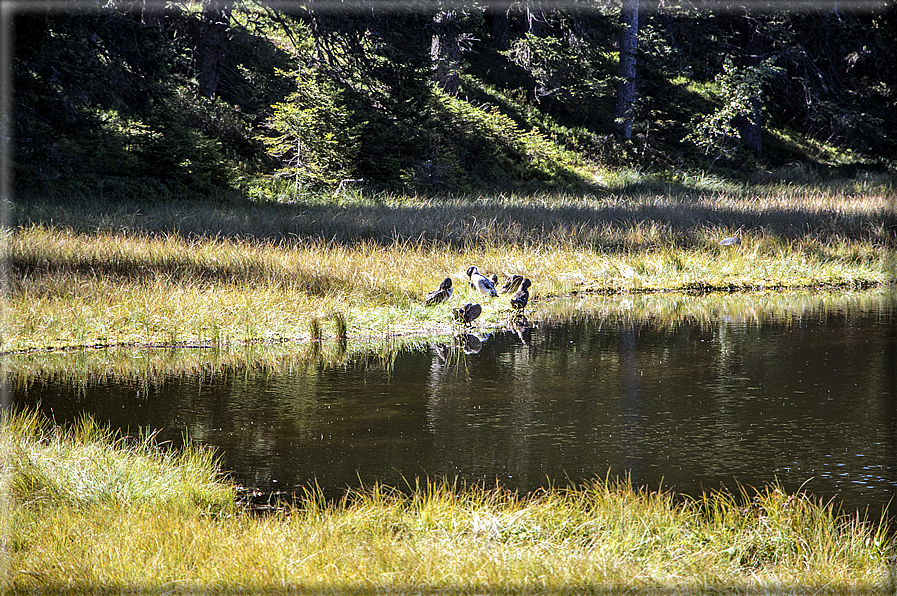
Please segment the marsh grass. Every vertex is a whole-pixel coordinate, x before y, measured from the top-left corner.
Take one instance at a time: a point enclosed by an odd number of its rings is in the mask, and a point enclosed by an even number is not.
[[[891,183],[864,180],[821,188],[788,184],[712,191],[674,185],[629,184],[622,193],[428,198],[354,194],[335,204],[305,198],[303,202],[184,202],[133,204],[26,202],[12,207],[14,226],[5,242],[10,274],[4,299],[3,351],[94,345],[226,345],[243,342],[450,332],[450,304],[425,309],[421,298],[448,274],[456,281],[456,301],[479,301],[463,282],[468,265],[502,276],[522,272],[533,280],[533,299],[590,291],[639,293],[663,290],[725,290],[814,287],[864,287],[891,283],[896,265],[894,193]],[[498,299],[485,304],[481,324],[494,325],[506,319],[508,304]],[[740,245],[721,248],[719,239],[740,235]],[[320,324],[334,312],[349,313],[331,326]]]
[[[335,337],[339,340],[344,340],[348,338],[348,323],[345,315],[340,311],[334,311],[330,313],[330,319],[333,325]]]
[[[865,593],[893,588],[888,560],[896,550],[887,525],[847,514],[802,492],[787,494],[777,485],[690,497],[635,487],[626,479],[599,478],[574,488],[551,487],[529,495],[441,481],[413,481],[401,488],[374,486],[350,491],[338,502],[327,501],[313,485],[294,502],[260,516],[234,501],[235,488],[216,473],[214,457],[188,444],[182,453],[165,452],[146,441],[127,443],[88,420],[66,430],[52,429],[32,414],[20,413],[3,419],[3,486],[7,496],[1,587],[2,591],[230,591],[239,590],[339,592],[584,593],[637,590],[690,592],[819,591],[827,593]]]
[[[31,384],[38,381],[78,387],[116,383],[131,386],[138,393],[146,394],[150,388],[184,377],[209,380],[247,368],[275,373],[343,367],[349,361],[387,368],[401,351],[429,351],[432,344],[445,343],[445,334],[416,334],[401,336],[341,339],[340,312],[330,314],[335,337],[316,342],[257,342],[186,349],[178,347],[117,347],[23,352],[4,355],[0,366],[7,383],[18,391],[26,391]],[[648,320],[653,327],[674,329],[681,325],[714,326],[722,320],[748,327],[772,324],[800,325],[801,321],[835,314],[849,318],[871,310],[886,318],[897,312],[897,296],[891,287],[858,291],[780,290],[716,293],[659,292],[653,293],[584,293],[535,302],[528,307],[531,318],[545,323],[574,321],[587,317],[603,325],[624,321],[630,324],[642,324]],[[505,327],[509,323],[506,318],[495,322]]]
[[[222,482],[216,469],[217,463],[213,453],[190,443],[182,450],[164,450],[155,443],[153,433],[144,433],[138,438],[129,438],[102,427],[89,417],[84,417],[69,428],[58,427],[35,413],[12,415],[6,408],[0,421],[0,443],[2,450],[4,496],[14,502],[22,502],[34,507],[121,507],[140,506],[161,507],[181,511],[221,514],[232,511],[235,495],[233,488]]]

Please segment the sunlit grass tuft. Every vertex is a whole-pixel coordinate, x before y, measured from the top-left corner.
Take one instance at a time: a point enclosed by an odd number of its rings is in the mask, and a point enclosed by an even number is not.
[[[233,510],[235,491],[221,481],[216,470],[217,461],[211,451],[188,444],[184,449],[166,451],[156,445],[152,433],[137,439],[128,439],[101,426],[87,416],[67,430],[57,427],[35,413],[12,414],[6,409],[0,421],[0,449],[3,453],[3,484],[10,499],[36,505],[79,507],[93,506],[114,507],[141,506],[159,506],[194,512],[222,513]]]
[[[330,318],[333,324],[335,337],[338,339],[348,339],[348,323],[345,314],[340,311],[334,311],[330,314]]]
[[[316,315],[312,315],[309,319],[308,324],[308,331],[310,339],[314,341],[320,341],[323,337],[323,331],[320,318]]]

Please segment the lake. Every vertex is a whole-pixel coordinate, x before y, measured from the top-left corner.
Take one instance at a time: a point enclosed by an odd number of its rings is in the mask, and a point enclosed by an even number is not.
[[[629,475],[633,484],[691,494],[740,484],[758,487],[777,480],[789,491],[801,489],[852,508],[880,511],[897,491],[897,304],[892,291],[851,293],[745,294],[730,296],[647,295],[573,298],[553,301],[542,319],[519,327],[471,330],[468,334],[429,340],[360,341],[224,348],[86,350],[70,353],[5,356],[6,405],[36,407],[62,424],[85,413],[126,432],[157,430],[159,440],[179,444],[185,435],[220,451],[222,467],[242,485],[266,493],[290,493],[315,483],[333,497],[348,487],[379,482],[403,488],[427,477],[525,490],[583,482],[608,475]]]

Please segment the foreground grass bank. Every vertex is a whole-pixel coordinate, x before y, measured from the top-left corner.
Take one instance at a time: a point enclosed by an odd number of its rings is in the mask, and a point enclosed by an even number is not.
[[[261,590],[278,593],[296,590],[358,593],[452,591],[463,593],[592,593],[612,590],[861,593],[894,589],[893,569],[888,562],[896,549],[885,525],[868,523],[856,515],[845,515],[803,493],[787,494],[774,485],[737,494],[715,493],[692,498],[631,488],[628,483],[600,479],[575,489],[553,489],[529,496],[435,483],[398,490],[378,486],[348,495],[341,503],[327,503],[313,490],[294,504],[260,517],[235,502],[237,490],[216,474],[214,458],[199,448],[171,454],[153,446],[151,440],[122,441],[88,420],[67,431],[55,428],[31,414],[4,415],[0,439],[3,508],[0,591],[93,590],[168,592],[186,590]]]
[[[10,271],[3,303],[4,329],[0,350],[11,351],[77,346],[142,344],[205,345],[347,336],[368,337],[450,332],[450,308],[458,303],[481,300],[464,282],[468,265],[502,276],[519,272],[533,279],[531,317],[542,315],[539,298],[582,292],[628,292],[810,288],[849,288],[886,285],[893,280],[895,236],[894,190],[891,182],[848,181],[823,188],[791,185],[721,189],[642,185],[596,195],[553,195],[440,199],[351,195],[294,201],[155,202],[57,202],[34,199],[13,205],[6,249]],[[447,275],[455,278],[456,294],[452,303],[425,309],[421,298]],[[506,298],[485,302],[481,325],[501,325],[511,311]],[[741,243],[722,248],[720,239],[739,235]]]

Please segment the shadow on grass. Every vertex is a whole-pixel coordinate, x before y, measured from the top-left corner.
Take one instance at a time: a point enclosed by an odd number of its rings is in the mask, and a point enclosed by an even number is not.
[[[716,241],[707,234],[750,234],[787,241],[864,241],[893,244],[897,238],[897,199],[886,200],[892,186],[882,186],[886,208],[864,213],[815,208],[793,198],[794,208],[757,206],[763,198],[744,193],[706,192],[683,184],[650,183],[629,185],[617,193],[538,195],[530,197],[436,198],[401,201],[364,197],[328,202],[258,202],[240,197],[225,201],[143,201],[132,199],[116,201],[63,201],[24,199],[15,205],[10,222],[13,226],[52,225],[90,234],[99,231],[160,235],[174,233],[186,238],[226,238],[292,244],[320,242],[349,247],[363,243],[387,246],[400,242],[434,243],[456,248],[547,243],[606,250],[639,250],[660,242],[675,247],[705,246]],[[807,202],[829,191],[823,188],[807,190]],[[648,229],[652,230],[649,237],[637,232]],[[745,207],[732,206],[742,200]]]
[[[650,182],[629,185],[616,194],[566,194],[513,197],[401,199],[372,196],[337,197],[330,202],[260,202],[237,196],[224,201],[108,199],[64,201],[31,197],[18,201],[11,210],[11,226],[37,226],[67,229],[86,235],[104,234],[162,237],[174,234],[188,241],[230,240],[288,248],[311,244],[345,247],[406,245],[410,248],[434,246],[459,250],[506,246],[555,246],[615,253],[663,248],[696,249],[718,255],[720,238],[739,235],[761,241],[760,251],[788,249],[788,243],[809,241],[800,249],[823,262],[874,259],[867,246],[897,247],[897,212],[893,201],[865,212],[805,206],[799,193],[785,203],[794,207],[758,208],[763,196],[737,193],[711,195],[686,185]],[[167,282],[256,283],[279,286],[317,296],[351,291],[356,285],[353,279],[313,268],[315,263],[301,263],[292,269],[272,268],[262,259],[246,258],[234,263],[191,257],[189,243],[169,252],[125,251],[112,257],[78,252],[77,239],[63,257],[50,254],[37,243],[25,250],[8,252],[11,289],[49,295],[69,290],[61,285],[56,291],[40,280],[43,276],[63,281],[67,273],[79,279],[98,277],[151,283],[161,278]],[[838,205],[840,193],[850,198],[861,194],[851,188],[823,187],[806,191],[807,201],[822,199],[821,205]],[[843,251],[844,242],[867,243],[852,255]],[[890,184],[879,187],[878,197],[891,190]]]
[[[315,296],[323,296],[336,292],[348,292],[356,287],[351,279],[328,272],[299,268],[288,271],[282,271],[268,267],[259,262],[232,264],[222,263],[218,264],[200,263],[185,257],[168,256],[160,258],[138,254],[131,256],[108,259],[74,254],[70,258],[49,260],[38,252],[25,255],[14,254],[7,259],[11,274],[10,289],[15,294],[19,284],[16,280],[36,280],[45,275],[65,280],[67,276],[124,280],[151,283],[161,279],[174,284],[185,282],[201,285],[205,283],[232,284],[254,283],[280,286]]]

